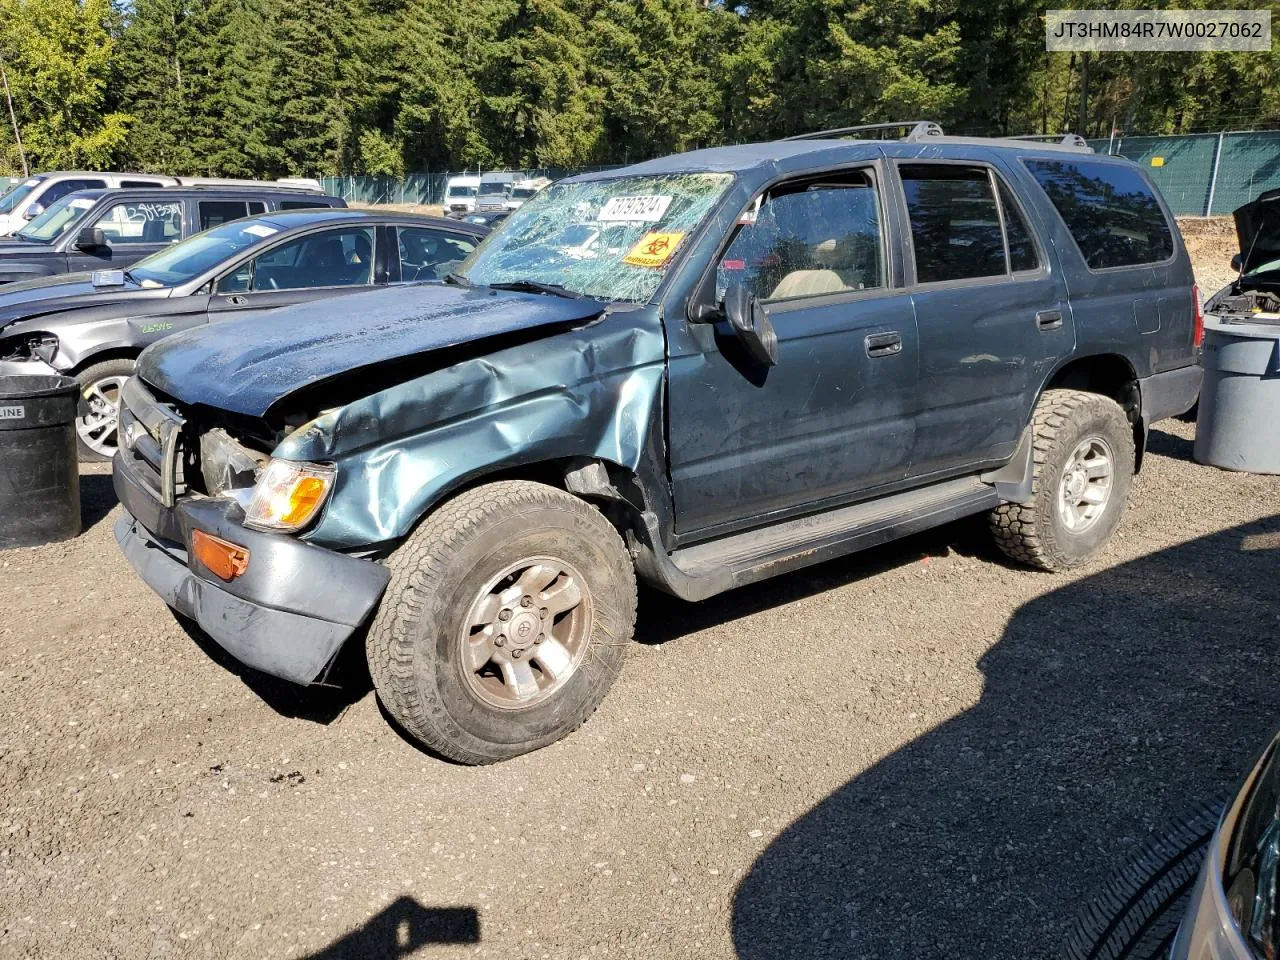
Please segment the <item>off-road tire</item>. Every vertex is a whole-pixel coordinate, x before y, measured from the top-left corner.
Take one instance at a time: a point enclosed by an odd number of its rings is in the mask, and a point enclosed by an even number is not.
[[[388,560],[391,578],[365,643],[370,673],[382,704],[407,732],[436,753],[464,764],[484,764],[518,756],[557,741],[578,728],[600,704],[619,671],[634,629],[637,600],[634,569],[618,532],[593,505],[551,486],[527,481],[502,481],[474,488],[455,497],[430,514]],[[580,571],[590,596],[592,616],[585,655],[564,686],[545,699],[522,710],[504,710],[485,703],[470,690],[455,646],[468,610],[488,580],[509,564],[533,555],[564,559]]]
[[[1203,805],[1170,828],[1148,839],[1131,862],[1111,877],[1093,900],[1086,904],[1068,930],[1063,956],[1068,960],[1166,960],[1223,808],[1222,802]]]
[[[89,366],[80,371],[75,377],[81,392],[78,402],[77,418],[86,402],[82,393],[93,384],[110,377],[132,377],[135,367],[135,360],[127,358],[119,358],[100,362]],[[77,431],[77,449],[80,462],[105,462],[111,459],[95,450],[84,442]],[[117,444],[120,437],[117,431]]]
[[[1013,560],[1048,571],[1065,570],[1087,562],[1102,548],[1120,521],[1132,479],[1134,466],[1134,431],[1120,405],[1107,396],[1078,390],[1055,389],[1046,391],[1035,408],[1033,420],[1033,498],[1030,504],[1007,503],[990,512],[990,529],[999,548]],[[1110,447],[1114,457],[1112,487],[1105,509],[1092,525],[1080,532],[1070,531],[1058,516],[1057,501],[1062,472],[1076,445],[1089,436],[1100,436]]]

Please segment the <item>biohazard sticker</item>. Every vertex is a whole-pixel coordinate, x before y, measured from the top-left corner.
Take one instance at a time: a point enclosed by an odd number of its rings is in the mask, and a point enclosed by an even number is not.
[[[634,266],[651,267],[661,267],[672,256],[683,237],[685,232],[650,232],[623,258],[623,262]]]

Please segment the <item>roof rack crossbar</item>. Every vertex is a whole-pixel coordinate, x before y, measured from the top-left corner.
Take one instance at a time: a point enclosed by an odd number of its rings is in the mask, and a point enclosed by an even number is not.
[[[1082,136],[1072,133],[1064,134],[1031,134],[1006,137],[1002,139],[1055,143],[1066,146],[1087,147],[1088,143]]]
[[[906,141],[915,141],[942,136],[944,131],[936,122],[923,120],[868,124],[822,130],[782,138],[787,141],[798,141],[820,139],[834,139],[868,132],[892,130],[908,130],[906,134],[899,139]]]

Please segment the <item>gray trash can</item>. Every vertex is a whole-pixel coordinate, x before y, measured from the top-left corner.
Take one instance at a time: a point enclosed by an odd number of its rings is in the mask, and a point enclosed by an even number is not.
[[[56,375],[26,375],[22,376],[0,376],[0,549],[40,544],[72,538],[82,530],[75,423],[79,390],[75,379]]]
[[[1231,470],[1280,475],[1280,322],[1228,321],[1206,316],[1203,360],[1204,374],[1199,403],[1193,456],[1197,461]]]

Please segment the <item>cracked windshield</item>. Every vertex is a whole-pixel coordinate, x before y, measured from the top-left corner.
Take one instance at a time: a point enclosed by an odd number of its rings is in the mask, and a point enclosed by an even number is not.
[[[646,302],[652,297],[674,257],[733,181],[731,174],[703,173],[596,180],[553,185],[513,214],[508,224],[480,247],[458,273],[472,283],[489,285],[528,282],[552,286],[600,300]]]

